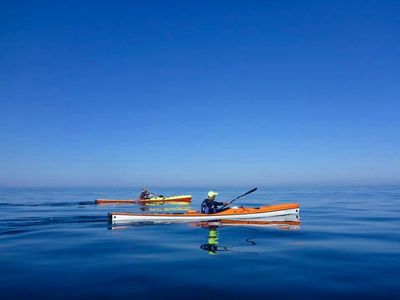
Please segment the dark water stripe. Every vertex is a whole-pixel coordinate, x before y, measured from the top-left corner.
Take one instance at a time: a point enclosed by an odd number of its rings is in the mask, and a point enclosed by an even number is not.
[[[26,230],[13,229],[9,230],[3,231],[0,232],[0,236],[5,235],[15,235],[27,233],[34,231],[32,230]]]
[[[34,217],[4,220],[0,221],[0,225],[5,226],[25,227],[26,226],[48,225],[55,224],[68,224],[89,223],[108,222],[107,216],[67,216],[65,217]]]

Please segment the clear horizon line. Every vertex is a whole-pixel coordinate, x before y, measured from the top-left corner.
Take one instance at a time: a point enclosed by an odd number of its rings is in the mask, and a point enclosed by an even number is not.
[[[259,185],[251,185],[239,184],[207,185],[154,185],[153,188],[213,188],[217,187],[222,188],[231,188],[235,187],[240,188],[252,188],[256,187],[261,188],[279,188],[283,187],[289,188],[314,187],[316,188],[331,187],[400,187],[400,183],[385,183],[373,184],[369,183],[363,184],[317,184],[281,184]],[[94,188],[141,188],[144,186],[138,185],[74,185],[56,185],[52,186],[40,185],[0,185],[0,188],[23,188],[21,189],[30,188]]]

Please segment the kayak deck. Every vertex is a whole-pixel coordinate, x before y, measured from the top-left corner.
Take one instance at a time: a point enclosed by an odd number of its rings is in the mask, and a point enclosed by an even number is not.
[[[198,221],[219,220],[230,219],[228,220],[257,219],[261,219],[279,216],[292,215],[298,215],[300,210],[300,205],[295,203],[290,204],[283,204],[263,206],[255,208],[238,207],[234,207],[218,213],[212,214],[203,214],[196,211],[192,211],[190,210],[184,213],[147,214],[143,214],[122,212],[115,212],[109,213],[109,220],[113,223],[135,222],[152,221],[164,221],[185,222]]]
[[[155,203],[178,203],[176,204],[183,203],[190,203],[192,199],[192,195],[179,195],[181,196],[163,197],[157,197],[146,199],[96,199],[95,202],[97,204],[136,204]]]

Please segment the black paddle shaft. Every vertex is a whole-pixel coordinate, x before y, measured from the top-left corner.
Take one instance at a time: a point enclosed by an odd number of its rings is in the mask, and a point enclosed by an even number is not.
[[[251,190],[237,197],[231,201],[230,200],[229,204],[222,206],[221,209],[222,209],[231,204],[235,201],[242,197],[243,197],[251,193],[255,192],[258,188],[256,188],[258,187],[254,188]]]

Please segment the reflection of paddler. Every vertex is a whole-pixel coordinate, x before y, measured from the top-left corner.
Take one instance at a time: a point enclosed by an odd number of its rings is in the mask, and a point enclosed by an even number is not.
[[[216,227],[212,226],[209,229],[208,243],[207,244],[203,244],[201,245],[201,249],[202,249],[209,252],[208,253],[212,255],[217,254],[217,251],[226,251],[228,250],[224,247],[218,247],[218,233]]]
[[[215,253],[218,243],[218,233],[216,229],[217,228],[210,228],[209,232],[208,245],[210,245],[212,248]]]
[[[217,230],[218,226],[217,224],[216,226],[214,221],[212,226],[210,221],[205,223],[201,223],[202,228],[209,228],[208,240],[208,244],[203,244],[199,247],[206,251],[211,255],[214,255],[218,253],[216,252],[223,252],[228,251],[236,253],[249,254],[257,254],[254,252],[248,252],[233,250],[232,248],[234,247],[218,246],[218,232]],[[252,246],[256,245],[256,243],[249,238],[245,240]]]

